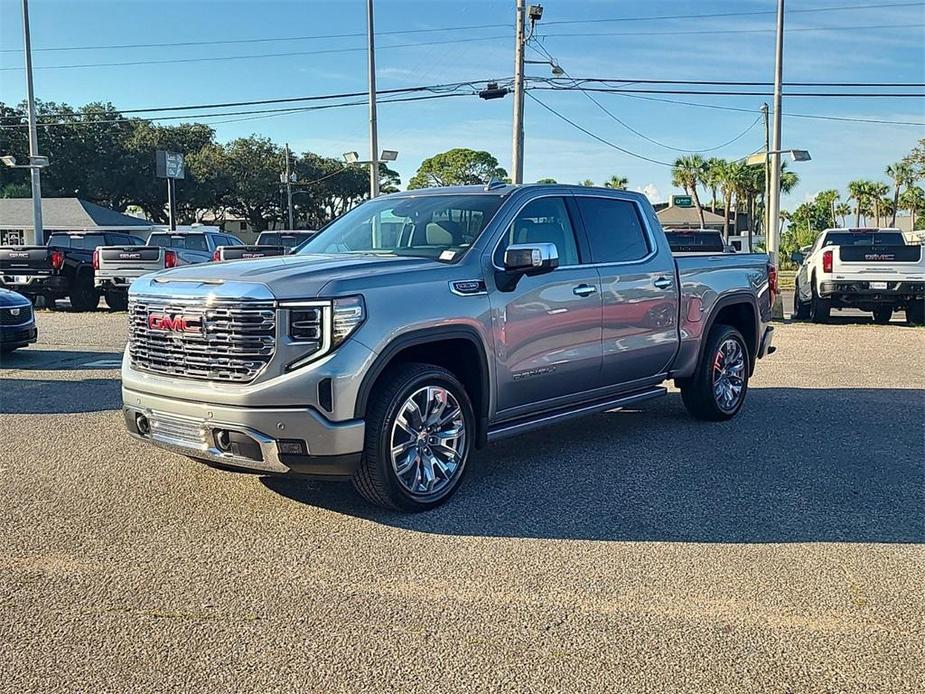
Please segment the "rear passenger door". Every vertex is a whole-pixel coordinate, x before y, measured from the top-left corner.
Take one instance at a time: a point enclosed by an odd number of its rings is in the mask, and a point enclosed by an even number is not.
[[[504,252],[508,245],[528,243],[554,243],[558,251],[560,266],[544,275],[521,277],[516,287],[508,293],[493,287],[490,292],[494,334],[498,395],[497,409],[500,414],[515,416],[555,405],[555,399],[565,400],[598,385],[601,363],[601,301],[599,276],[590,261],[579,223],[570,212],[566,196],[547,196],[534,199],[524,205],[504,232],[494,251],[493,264],[499,271],[503,266]]]
[[[592,259],[600,274],[602,294],[602,341],[603,357],[602,384],[611,385],[644,382],[665,372],[673,360],[678,344],[678,292],[674,260],[669,249],[659,247],[647,224],[644,212],[635,200],[615,197],[584,195],[578,193],[575,199],[588,239]]]

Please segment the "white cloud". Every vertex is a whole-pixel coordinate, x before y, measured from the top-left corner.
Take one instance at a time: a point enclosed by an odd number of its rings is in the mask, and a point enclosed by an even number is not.
[[[661,193],[656,185],[651,182],[643,187],[637,186],[634,191],[644,193],[650,202],[654,204],[658,202],[663,202]]]

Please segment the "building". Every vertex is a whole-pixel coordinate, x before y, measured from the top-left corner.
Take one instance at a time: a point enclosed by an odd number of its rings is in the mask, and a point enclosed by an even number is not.
[[[146,238],[156,226],[151,221],[123,214],[78,198],[42,198],[42,209],[44,238],[36,239],[33,223],[32,198],[1,198],[0,203],[0,245],[44,245],[50,233],[65,231],[116,231],[130,233]]]
[[[700,215],[690,195],[672,195],[668,203],[656,203],[654,207],[661,226],[665,229],[705,228],[722,232],[725,224],[725,211],[721,208],[717,208],[717,213],[703,207],[704,220],[701,224]],[[747,213],[734,211],[729,214],[729,243],[738,250],[748,250],[748,236],[751,226],[751,221]],[[753,248],[764,243],[764,238],[760,235],[752,235]]]

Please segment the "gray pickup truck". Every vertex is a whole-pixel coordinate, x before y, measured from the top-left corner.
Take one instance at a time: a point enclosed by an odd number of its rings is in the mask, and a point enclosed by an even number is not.
[[[336,220],[293,255],[182,267],[135,280],[129,295],[130,338],[121,368],[125,424],[134,437],[215,466],[262,473],[349,480],[370,502],[405,511],[426,510],[446,500],[460,485],[473,447],[582,415],[636,404],[666,394],[665,381],[673,378],[690,413],[701,420],[728,420],[741,410],[756,360],[773,351],[769,312],[778,287],[766,256],[747,254],[674,257],[647,198],[627,191],[554,185],[498,185],[407,191],[366,202]]]

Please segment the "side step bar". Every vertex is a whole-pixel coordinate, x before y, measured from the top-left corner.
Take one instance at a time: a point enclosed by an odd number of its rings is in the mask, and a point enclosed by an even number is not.
[[[658,386],[605,400],[601,400],[578,406],[572,409],[556,410],[530,417],[497,424],[488,430],[487,439],[489,443],[551,425],[556,424],[586,415],[624,407],[644,401],[667,395],[667,388]]]

